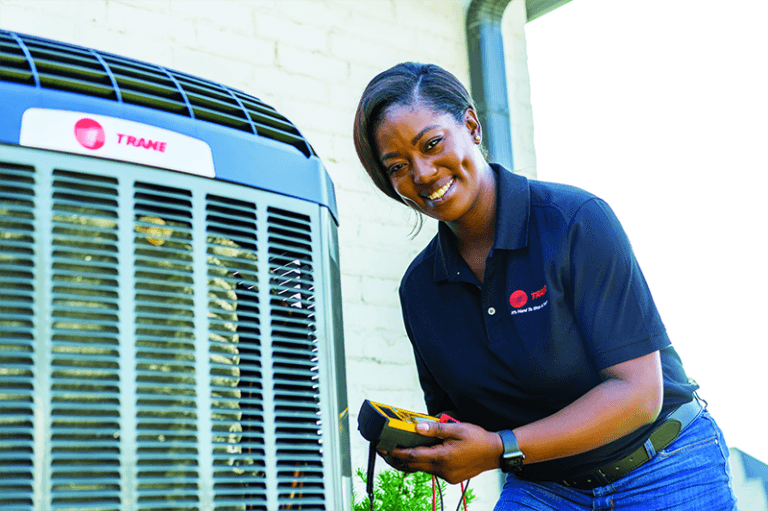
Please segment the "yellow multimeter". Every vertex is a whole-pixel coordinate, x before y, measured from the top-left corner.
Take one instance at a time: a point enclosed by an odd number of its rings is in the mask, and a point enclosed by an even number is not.
[[[442,439],[420,435],[416,430],[416,425],[420,422],[441,422],[436,417],[409,411],[383,404],[370,401],[366,399],[362,405],[358,417],[358,428],[363,437],[370,442],[376,450],[390,451],[397,447],[403,448],[434,445],[440,443]]]

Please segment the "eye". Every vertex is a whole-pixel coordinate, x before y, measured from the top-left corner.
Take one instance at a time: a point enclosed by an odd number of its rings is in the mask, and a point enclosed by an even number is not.
[[[387,168],[388,175],[389,174],[394,174],[405,168],[405,164],[401,163],[397,163]]]
[[[438,137],[428,141],[425,147],[425,150],[428,151],[432,149],[437,146],[442,139],[442,138]]]

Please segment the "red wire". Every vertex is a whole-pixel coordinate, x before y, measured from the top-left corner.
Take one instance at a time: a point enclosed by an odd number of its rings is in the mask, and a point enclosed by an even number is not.
[[[435,484],[435,477],[436,476],[432,475],[432,490],[433,496],[432,494],[433,500],[433,511],[436,511],[436,503]]]
[[[432,475],[433,511],[436,511],[436,479],[435,475]],[[467,503],[465,491],[464,481],[460,482],[461,494],[461,499],[462,497],[464,511],[467,511]]]

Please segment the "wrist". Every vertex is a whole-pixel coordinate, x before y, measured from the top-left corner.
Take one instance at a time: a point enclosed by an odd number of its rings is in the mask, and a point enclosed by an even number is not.
[[[521,472],[525,456],[520,449],[515,435],[512,430],[502,430],[497,432],[502,444],[502,452],[499,458],[499,465],[503,473],[515,472],[513,473]]]

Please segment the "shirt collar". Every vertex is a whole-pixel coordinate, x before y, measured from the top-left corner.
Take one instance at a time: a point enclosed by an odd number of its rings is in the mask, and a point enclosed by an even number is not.
[[[528,236],[530,205],[530,187],[527,179],[523,176],[512,173],[500,165],[493,163],[490,165],[496,180],[496,225],[494,242],[489,257],[498,249],[505,250],[514,250],[526,247],[528,243]],[[441,221],[438,226],[437,245],[433,277],[434,281],[446,280],[453,281],[461,278],[462,271],[460,265],[464,266],[455,244],[455,237],[448,227]]]

